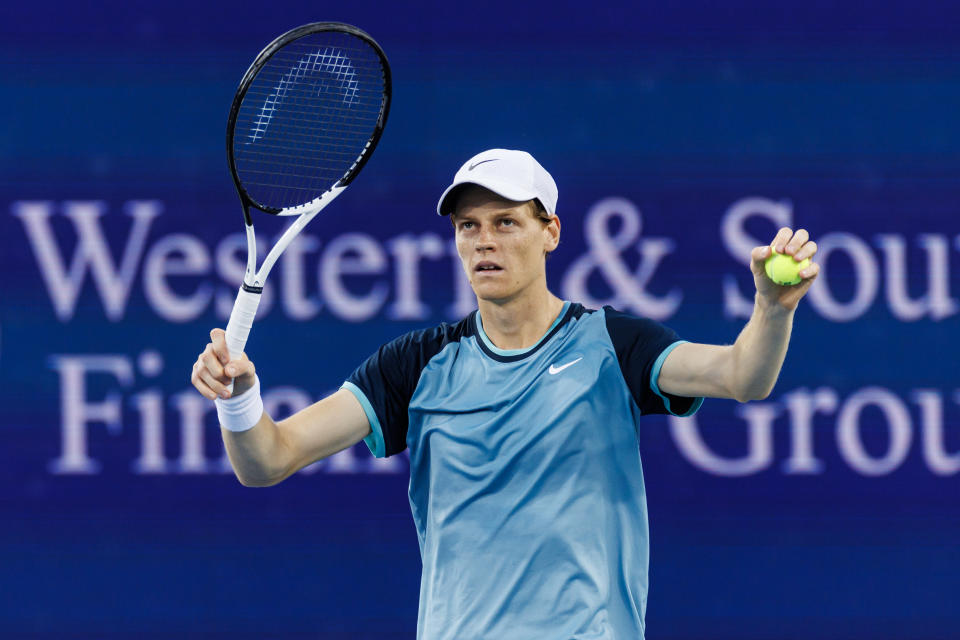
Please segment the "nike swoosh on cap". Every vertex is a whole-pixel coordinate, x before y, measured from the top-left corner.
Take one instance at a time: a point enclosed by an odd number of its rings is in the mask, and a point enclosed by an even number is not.
[[[551,364],[549,368],[549,373],[552,375],[556,375],[556,374],[584,359],[581,357],[570,362],[565,364],[558,367]]]
[[[477,162],[473,164],[468,167],[468,171],[471,171],[481,164],[498,160],[500,160],[496,158],[492,159],[489,159]]]

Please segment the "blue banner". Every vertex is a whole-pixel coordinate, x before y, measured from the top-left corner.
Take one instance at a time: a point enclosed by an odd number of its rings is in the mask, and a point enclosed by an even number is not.
[[[651,517],[651,575],[647,627],[651,638],[948,638],[960,627],[956,576],[960,570],[960,390],[954,334],[960,314],[960,49],[953,28],[960,14],[937,3],[886,4],[857,9],[825,3],[681,3],[669,6],[559,7],[546,3],[498,3],[471,10],[445,3],[385,7],[368,1],[332,12],[288,2],[243,13],[234,4],[173,2],[144,8],[115,2],[95,12],[71,3],[50,9],[23,3],[0,8],[0,214],[4,219],[0,248],[0,383],[4,399],[0,425],[0,636],[75,636],[413,637],[421,564],[407,498],[408,456],[374,460],[362,444],[310,466],[275,488],[240,487],[225,456],[212,404],[191,388],[190,369],[213,327],[225,326],[247,259],[241,212],[226,166],[223,131],[232,95],[249,62],[271,38],[298,24],[325,19],[356,23],[377,38],[393,64],[394,105],[382,143],[354,184],[310,225],[272,271],[247,350],[263,381],[265,408],[279,419],[331,393],[376,347],[406,331],[464,317],[476,304],[454,251],[450,222],[435,215],[436,200],[462,162],[485,147],[525,148],[553,174],[559,186],[560,247],[548,261],[548,284],[559,297],[654,318],[694,342],[731,344],[751,313],[753,292],[747,254],[784,226],[810,230],[823,271],[798,311],[786,363],[771,397],[751,404],[709,399],[694,418],[645,417],[638,429]],[[286,222],[254,214],[263,255]]]

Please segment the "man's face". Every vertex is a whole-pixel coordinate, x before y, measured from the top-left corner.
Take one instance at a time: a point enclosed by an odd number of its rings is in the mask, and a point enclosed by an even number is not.
[[[452,214],[457,248],[465,272],[478,299],[500,302],[508,301],[529,290],[530,286],[545,286],[545,254],[555,249],[559,240],[559,222],[555,216],[548,224],[537,217],[535,204],[531,202],[520,203],[503,199],[489,191],[479,187],[466,187],[457,202],[456,211]]]

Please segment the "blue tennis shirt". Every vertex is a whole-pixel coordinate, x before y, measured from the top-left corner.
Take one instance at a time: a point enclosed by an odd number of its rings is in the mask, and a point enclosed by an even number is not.
[[[409,498],[423,561],[417,636],[418,640],[642,638],[648,586],[648,526],[644,483],[637,441],[638,417],[655,413],[693,414],[703,400],[666,395],[656,386],[660,368],[668,353],[681,342],[671,330],[651,320],[633,317],[607,307],[596,311],[566,302],[557,320],[537,344],[525,350],[497,349],[484,333],[479,311],[457,323],[411,332],[383,346],[352,374],[344,386],[357,396],[373,429],[365,442],[378,458],[410,449]]]

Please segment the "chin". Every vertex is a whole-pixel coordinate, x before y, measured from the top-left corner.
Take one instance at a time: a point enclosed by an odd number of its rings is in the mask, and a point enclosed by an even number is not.
[[[479,300],[495,301],[510,297],[513,292],[506,287],[495,283],[481,283],[479,284],[472,284],[473,291]]]
[[[510,287],[494,283],[484,283],[472,287],[478,301],[484,301],[496,303],[507,301],[516,297],[521,290],[516,287]]]

